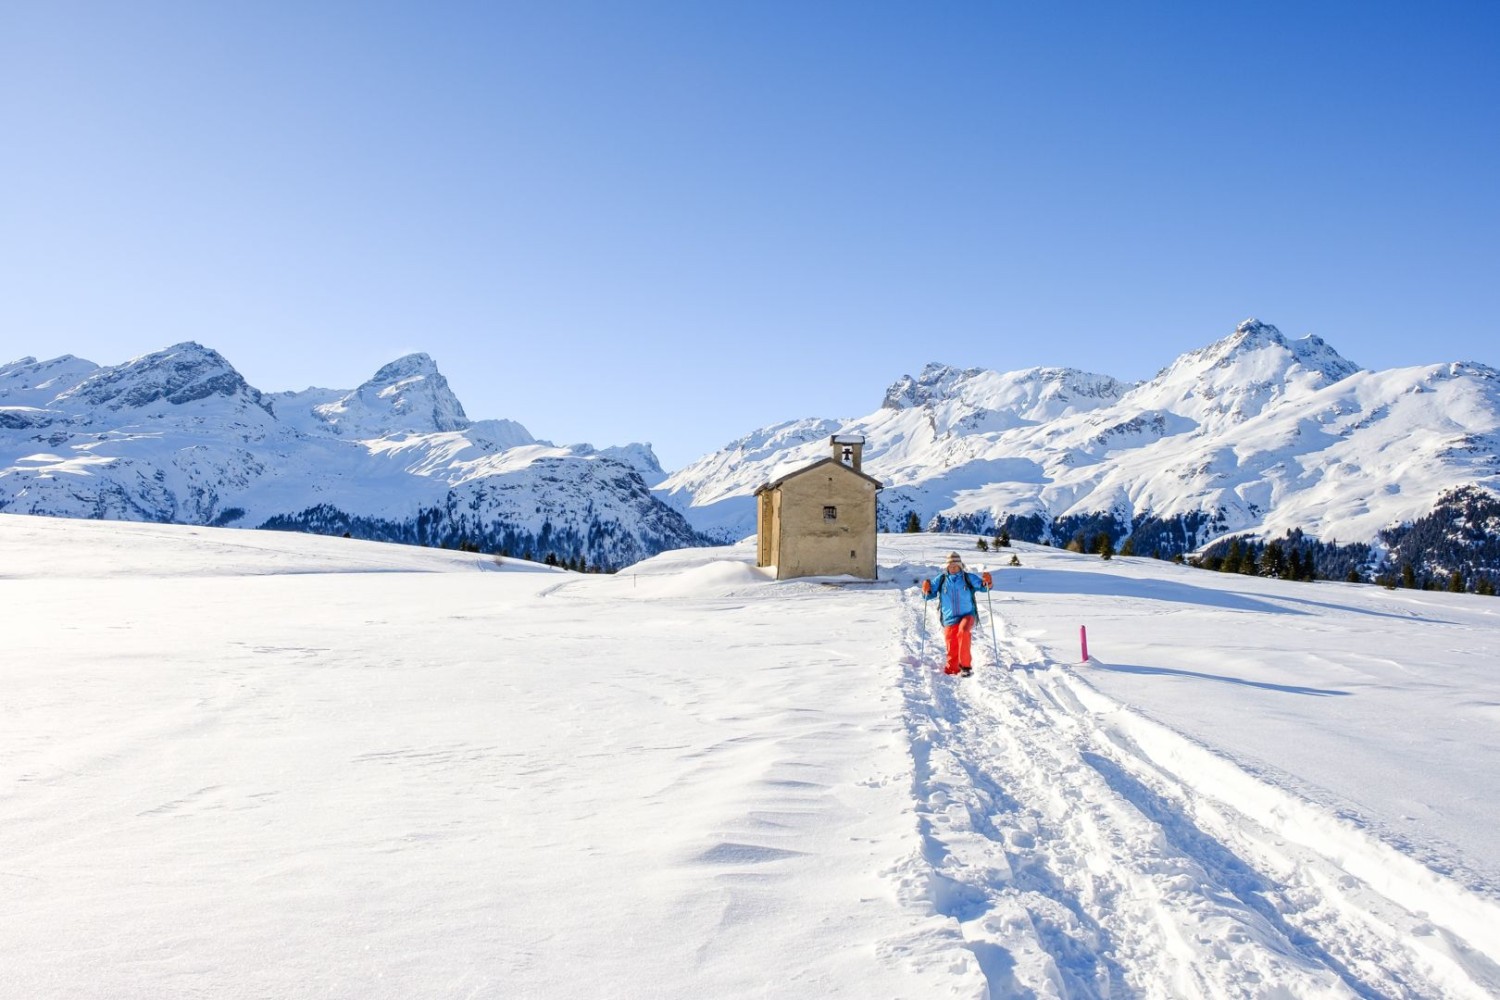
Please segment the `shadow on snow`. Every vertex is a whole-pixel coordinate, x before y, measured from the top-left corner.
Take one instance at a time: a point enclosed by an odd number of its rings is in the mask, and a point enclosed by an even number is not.
[[[1173,668],[1126,664],[1108,664],[1091,657],[1086,667],[1092,669],[1149,676],[1153,675],[1176,676],[1199,679],[1285,693],[1319,697],[1340,696],[1350,696],[1352,692],[1335,689],[1330,689],[1256,681],[1241,678]]]
[[[1306,615],[1332,611],[1407,622],[1420,621],[1432,624],[1460,624],[1456,622],[1333,602],[1314,600],[1293,593],[1252,595],[1240,591],[1168,580],[1151,580],[1097,572],[1026,568],[996,572],[995,593],[1076,595],[1129,598],[1227,610],[1296,615]],[[1281,581],[1287,589],[1318,585]],[[1009,572],[1017,573],[1016,586],[1006,586]],[[1209,582],[1224,575],[1203,571]],[[1285,605],[1303,605],[1311,611]]]

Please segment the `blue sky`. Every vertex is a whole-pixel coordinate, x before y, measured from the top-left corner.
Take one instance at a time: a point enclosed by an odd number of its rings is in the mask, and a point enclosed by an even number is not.
[[[701,2],[0,3],[0,360],[74,353],[108,365],[189,338],[221,350],[258,388],[353,387],[402,352],[432,353],[473,417],[508,417],[557,442],[650,440],[671,469],[762,425],[794,417],[862,415],[876,408],[887,384],[931,360],[1008,370],[1046,363],[1140,379],[1254,315],[1295,337],[1315,332],[1360,365],[1379,368],[1464,359],[1500,364],[1493,327],[1500,310],[1500,3],[1089,3]]]

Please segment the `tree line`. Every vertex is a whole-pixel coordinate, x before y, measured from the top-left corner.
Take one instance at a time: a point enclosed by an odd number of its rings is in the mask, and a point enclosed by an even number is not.
[[[1380,545],[1322,541],[1295,527],[1276,539],[1243,534],[1208,540],[1225,528],[1225,511],[1195,512],[1166,519],[1142,514],[1128,520],[1108,511],[1051,519],[1039,514],[1003,517],[997,522],[989,512],[937,516],[924,523],[914,510],[907,510],[902,523],[904,532],[937,531],[1011,538],[1098,556],[1149,556],[1212,571],[1299,581],[1327,579],[1376,584],[1390,588],[1470,592],[1494,597],[1500,584],[1500,498],[1478,487],[1462,487],[1443,493],[1429,515],[1379,532]]]

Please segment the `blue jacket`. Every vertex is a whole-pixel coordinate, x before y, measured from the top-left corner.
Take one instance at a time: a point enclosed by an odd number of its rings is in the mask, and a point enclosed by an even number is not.
[[[954,624],[964,617],[976,615],[976,602],[973,594],[978,591],[989,591],[978,574],[965,572],[940,575],[932,580],[932,591],[923,598],[927,600],[940,599],[942,625],[946,626]]]

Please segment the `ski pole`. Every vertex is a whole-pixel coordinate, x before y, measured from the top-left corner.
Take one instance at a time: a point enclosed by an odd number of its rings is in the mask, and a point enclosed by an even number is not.
[[[917,599],[923,606],[921,640],[922,644],[921,657],[924,665],[927,661],[930,627],[929,625],[925,598],[921,591],[922,578],[916,578],[915,582],[917,591]]]
[[[998,648],[998,642],[992,599],[992,592],[988,589],[986,592],[990,616],[990,628],[995,657],[995,662],[997,669],[1000,665],[1000,654]]]
[[[926,622],[930,617],[929,610],[936,610],[931,601],[927,600],[927,595],[922,593],[922,604],[927,607],[922,608],[922,639],[926,640],[927,634],[932,633],[932,627]]]
[[[928,618],[926,605],[928,604],[920,589],[921,580],[919,578],[918,583],[918,599],[921,600],[924,606],[922,637],[922,661],[924,665],[927,663],[929,636],[930,630],[928,623]]]

